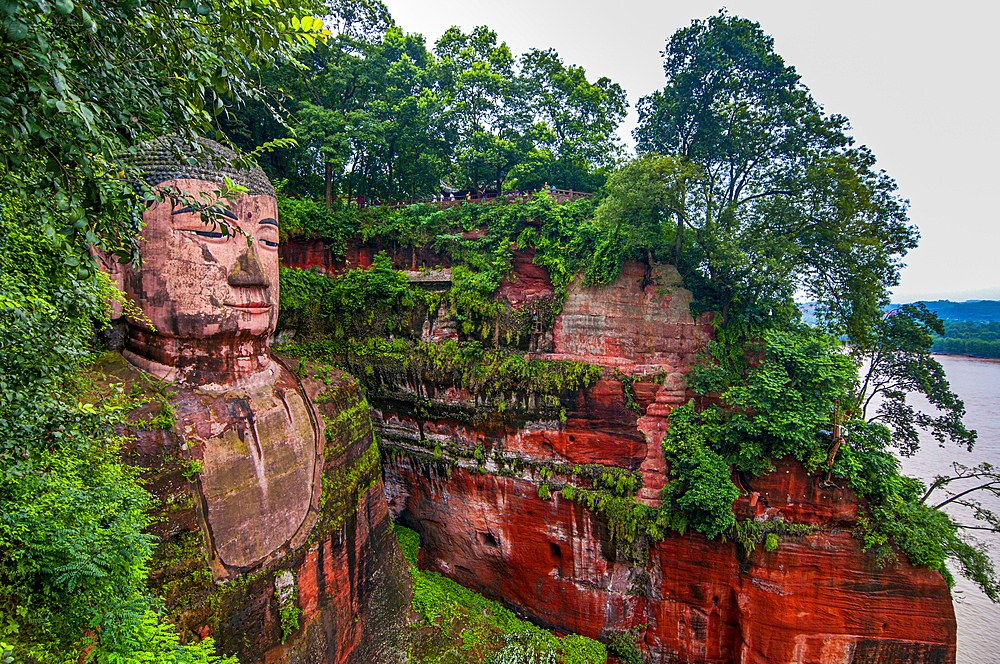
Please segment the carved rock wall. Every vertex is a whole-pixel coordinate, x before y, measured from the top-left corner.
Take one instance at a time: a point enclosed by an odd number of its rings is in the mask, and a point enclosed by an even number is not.
[[[618,283],[598,289],[572,285],[553,332],[555,352],[532,357],[581,360],[608,367],[603,378],[584,391],[560,394],[561,417],[528,398],[512,411],[476,420],[476,397],[461,388],[424,383],[392,385],[371,395],[376,427],[382,437],[389,507],[398,520],[422,534],[421,566],[436,570],[556,630],[606,638],[617,630],[640,628],[642,648],[652,662],[775,663],[848,664],[866,662],[953,663],[956,626],[949,591],[939,573],[911,567],[905,559],[881,569],[851,535],[862,503],[849,490],[826,490],[796,462],[781,462],[773,473],[761,478],[732,477],[742,493],[734,508],[741,519],[782,520],[814,527],[806,536],[781,536],[776,549],[748,551],[736,542],[710,541],[696,533],[670,534],[663,541],[623,543],[612,536],[613,527],[605,517],[554,492],[548,500],[539,497],[539,486],[566,482],[565,465],[599,464],[641,472],[645,483],[635,499],[656,506],[666,469],[660,446],[669,409],[687,400],[684,376],[699,349],[712,338],[707,316],[694,321],[688,312],[689,295],[670,268],[647,270],[641,264],[627,264]],[[546,293],[534,267],[522,280],[517,272],[500,290],[515,306]],[[639,379],[628,389],[615,370]],[[478,444],[484,450],[480,461],[470,453]]]
[[[394,244],[381,244],[374,241],[363,244],[358,237],[345,243],[343,255],[335,252],[322,239],[309,239],[301,238],[280,243],[279,248],[280,263],[284,267],[315,270],[323,274],[336,274],[348,269],[365,268],[369,267],[378,253],[384,251],[392,259],[394,268],[402,270],[433,269],[437,267],[445,268],[450,267],[450,262],[446,256],[439,255],[427,248],[400,247]]]
[[[385,466],[391,505],[399,520],[422,533],[422,564],[521,611],[534,621],[560,631],[607,638],[614,631],[640,627],[642,647],[653,662],[819,663],[830,664],[910,662],[945,663],[954,661],[955,623],[949,591],[938,573],[914,568],[903,560],[881,570],[849,532],[857,517],[858,501],[849,491],[820,491],[816,476],[809,476],[797,462],[782,464],[772,475],[757,479],[734,508],[745,516],[784,519],[817,527],[803,537],[782,537],[772,553],[759,546],[749,554],[735,542],[710,541],[695,533],[669,535],[665,540],[625,551],[612,538],[605,518],[556,494],[544,501],[535,493],[542,478],[506,477],[403,455],[390,456]]]
[[[633,373],[646,373],[671,369],[683,373],[693,362],[695,353],[714,337],[710,313],[704,313],[695,321],[690,313],[691,293],[682,287],[680,275],[672,265],[657,265],[650,268],[641,263],[629,261],[624,264],[620,277],[614,284],[586,287],[579,277],[567,290],[567,298],[561,314],[555,322],[555,359],[567,358],[607,366],[618,366],[629,369]]]
[[[139,386],[154,401],[132,414],[134,440],[124,453],[127,461],[144,468],[159,506],[151,532],[160,538],[150,576],[152,590],[164,597],[169,611],[188,639],[213,636],[220,652],[238,655],[243,664],[319,662],[367,664],[398,661],[405,646],[398,641],[408,621],[409,587],[406,565],[393,534],[368,407],[356,382],[345,374],[327,370],[321,383],[312,368],[297,388],[295,378],[288,374],[287,392],[306,391],[323,419],[321,467],[315,477],[318,487],[303,526],[288,534],[271,532],[268,519],[297,510],[302,498],[296,492],[268,496],[259,525],[243,523],[238,535],[253,542],[284,538],[271,555],[243,567],[224,564],[217,552],[226,550],[219,531],[206,526],[211,503],[202,480],[208,466],[204,447],[184,432],[201,427],[239,429],[241,424],[227,415],[240,410],[231,403],[218,403],[219,397],[154,384],[115,354],[105,358],[102,368],[108,380]],[[218,467],[213,485],[244,493],[251,504],[264,481],[244,472],[225,473],[226,467]],[[174,409],[178,418],[168,430],[150,429],[141,425],[159,412],[164,401]]]
[[[612,536],[613,524],[604,516],[555,492],[547,500],[539,497],[539,487],[569,481],[593,487],[585,476],[569,477],[566,467],[594,464],[642,473],[643,484],[636,501],[656,507],[667,470],[660,446],[670,410],[690,398],[684,378],[697,354],[712,338],[711,315],[690,316],[691,296],[672,267],[625,263],[619,282],[595,288],[571,283],[562,310],[535,348],[534,359],[582,361],[606,367],[603,377],[585,390],[560,394],[556,406],[526,394],[506,412],[492,412],[464,387],[410,375],[370,388],[375,427],[383,442],[386,493],[393,517],[422,534],[421,566],[439,571],[553,629],[605,638],[615,631],[639,628],[642,648],[652,662],[843,664],[870,662],[952,663],[955,657],[955,621],[949,591],[938,573],[911,567],[905,559],[881,569],[851,535],[862,504],[849,490],[826,490],[796,462],[781,463],[772,474],[761,478],[732,477],[742,493],[734,508],[740,519],[784,520],[814,528],[805,536],[782,536],[773,552],[689,533],[650,543],[640,537],[628,545]],[[501,283],[498,295],[518,309],[554,295],[548,276],[528,251],[512,251],[512,274]],[[392,256],[398,267],[405,267],[407,256]],[[307,267],[312,259],[305,257],[296,266]]]

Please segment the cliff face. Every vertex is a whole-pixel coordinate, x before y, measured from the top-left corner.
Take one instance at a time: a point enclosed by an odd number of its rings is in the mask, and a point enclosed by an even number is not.
[[[809,535],[782,538],[771,553],[760,546],[750,553],[735,542],[710,541],[697,534],[672,535],[657,543],[638,542],[627,551],[612,539],[607,520],[555,493],[549,501],[538,498],[535,482],[454,467],[447,475],[434,464],[403,456],[386,466],[393,509],[405,523],[420,529],[426,553],[420,564],[518,608],[539,623],[558,630],[607,637],[614,631],[637,628],[642,646],[654,662],[812,662],[824,664],[859,662],[954,662],[955,623],[949,591],[938,573],[913,568],[904,561],[880,570],[849,533],[857,514],[857,499],[846,490],[818,491],[818,478],[808,476],[797,462],[780,465],[774,474],[752,481],[754,492],[736,502],[737,511],[767,519],[786,519],[816,527]]]
[[[151,590],[160,595],[187,638],[214,636],[220,652],[238,655],[241,662],[392,662],[400,656],[409,599],[405,563],[394,538],[383,490],[381,466],[366,402],[357,384],[345,374],[326,368],[318,380],[313,369],[301,378],[284,369],[274,391],[288,410],[271,417],[254,391],[224,397],[154,384],[116,354],[108,356],[101,367],[109,381],[126,383],[126,390],[145,390],[152,402],[134,413],[133,441],[125,452],[126,461],[144,468],[158,506],[151,532],[160,538],[151,566]],[[299,435],[298,440],[319,440],[318,449],[299,449],[280,431],[283,418],[301,422],[295,409],[312,410],[318,436]],[[176,414],[153,428],[141,424],[164,412],[164,403]],[[229,445],[204,444],[208,435]]]
[[[510,395],[502,412],[489,414],[471,390],[426,374],[382,375],[380,387],[370,394],[385,459],[387,496],[395,518],[422,534],[422,566],[439,571],[555,630],[606,638],[625,629],[637,632],[642,649],[653,662],[736,662],[747,663],[954,662],[955,624],[949,590],[939,573],[911,567],[905,559],[881,569],[851,534],[862,503],[849,489],[820,489],[822,477],[808,474],[798,461],[783,461],[766,477],[732,477],[741,494],[734,507],[739,517],[776,536],[767,546],[671,533],[655,543],[630,530],[626,504],[657,505],[667,469],[660,446],[670,408],[689,399],[684,376],[698,352],[713,336],[707,315],[695,321],[688,312],[691,295],[671,268],[627,264],[618,283],[601,288],[569,287],[565,305],[550,331],[538,331],[536,359],[582,361],[605,368],[600,378],[582,390],[561,392],[556,405],[537,396]],[[517,308],[552,294],[535,266],[514,254],[515,277],[501,284],[500,294]],[[641,488],[624,503],[613,498],[629,492],[608,490],[615,478],[641,477]]]
[[[375,361],[363,367],[375,426],[382,443],[387,498],[394,518],[422,534],[421,566],[444,574],[556,630],[606,639],[625,630],[633,633],[651,662],[704,662],[844,664],[866,662],[950,663],[955,659],[955,620],[949,590],[939,573],[912,567],[905,558],[881,568],[852,535],[864,503],[848,489],[819,487],[823,476],[811,475],[795,460],[778,461],[774,471],[761,477],[731,476],[741,494],[732,508],[750,536],[728,541],[666,530],[664,538],[650,541],[632,518],[643,509],[658,507],[668,471],[661,445],[671,409],[696,396],[686,390],[686,374],[713,335],[710,313],[691,318],[691,296],[672,267],[626,263],[617,283],[596,288],[570,284],[563,307],[551,325],[533,325],[526,360],[555,367],[558,359],[585,363],[594,370],[584,387],[559,385],[548,391],[508,389],[502,373],[481,383],[425,359]],[[513,252],[511,273],[496,293],[514,310],[540,311],[555,293],[544,269],[533,263],[531,249]],[[460,337],[444,308],[425,323],[424,341],[441,341]],[[399,268],[411,267],[415,259],[398,251],[392,257]],[[365,249],[348,251],[357,260]],[[544,370],[528,364],[526,373]]]

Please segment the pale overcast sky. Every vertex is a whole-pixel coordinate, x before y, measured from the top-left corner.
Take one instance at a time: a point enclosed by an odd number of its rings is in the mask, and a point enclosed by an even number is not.
[[[1000,133],[996,128],[998,88],[1000,2],[919,3],[896,1],[731,0],[725,3],[730,13],[757,21],[775,39],[775,51],[796,69],[824,109],[850,117],[855,140],[872,148],[881,167],[897,180],[901,194],[911,201],[910,218],[921,230],[920,247],[910,253],[893,301],[906,302],[918,299],[1000,299],[1000,216],[995,199],[1000,178]],[[630,113],[620,132],[626,138],[635,124],[634,102],[665,84],[659,52],[675,30],[715,13],[724,3],[700,1],[584,0],[576,2],[549,0],[505,0],[501,2],[470,2],[466,0],[386,0],[389,8],[402,30],[424,34],[430,46],[451,24],[467,30],[485,23],[517,54],[533,48],[555,48],[566,63],[582,65],[592,80],[603,75],[622,85],[629,95]]]

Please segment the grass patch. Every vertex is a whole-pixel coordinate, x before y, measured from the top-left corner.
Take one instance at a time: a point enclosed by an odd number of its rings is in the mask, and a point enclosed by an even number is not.
[[[412,656],[423,664],[442,664],[446,662],[488,664],[603,664],[608,656],[605,646],[598,641],[578,635],[560,638],[532,623],[519,619],[512,611],[437,573],[419,570],[416,565],[419,548],[419,534],[407,528],[395,526],[396,537],[409,564],[409,572],[413,585],[412,607],[422,618],[421,624],[415,627]]]

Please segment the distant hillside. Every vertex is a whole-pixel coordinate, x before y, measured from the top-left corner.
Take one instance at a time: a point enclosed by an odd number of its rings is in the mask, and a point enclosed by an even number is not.
[[[945,321],[966,321],[976,323],[1000,322],[1000,301],[992,300],[971,300],[963,302],[955,302],[947,300],[939,300],[937,301],[922,301],[924,305]],[[816,303],[812,302],[798,303],[803,322],[814,327],[817,323],[816,312]],[[886,307],[886,311],[894,310],[904,305],[898,304],[893,304]]]
[[[992,300],[973,300],[962,302],[954,302],[947,300],[921,302],[945,321],[1000,322],[1000,301]],[[888,306],[887,310],[892,310],[903,306],[896,304]]]

